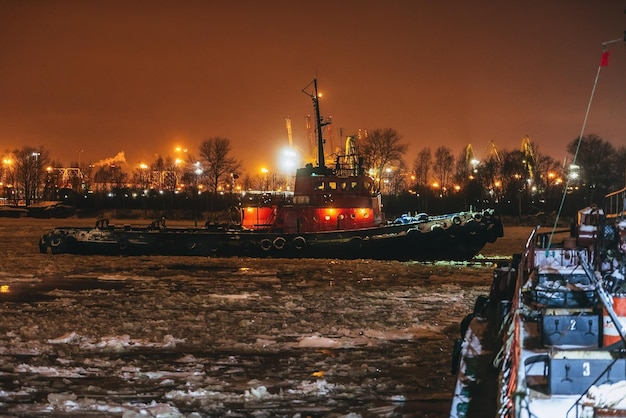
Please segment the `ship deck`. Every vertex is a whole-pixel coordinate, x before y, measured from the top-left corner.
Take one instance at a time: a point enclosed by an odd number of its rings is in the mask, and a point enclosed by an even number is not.
[[[518,388],[523,388],[513,397],[522,407],[518,409],[521,418],[541,418],[599,416],[592,407],[584,405],[583,398],[591,386],[623,379],[624,372],[611,374],[611,368],[616,360],[610,351],[602,347],[602,310],[598,301],[589,295],[588,286],[581,290],[570,283],[580,281],[582,271],[577,263],[565,266],[559,264],[558,268],[539,266],[536,271],[538,277],[550,276],[555,280],[562,280],[568,287],[555,298],[542,298],[546,294],[531,290],[523,291],[513,320],[519,322],[520,350],[519,369],[517,374]],[[542,280],[534,278],[535,285]]]

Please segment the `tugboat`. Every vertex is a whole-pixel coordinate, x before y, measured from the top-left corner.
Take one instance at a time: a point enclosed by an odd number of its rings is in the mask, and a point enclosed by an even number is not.
[[[407,214],[393,221],[387,221],[383,212],[380,193],[376,192],[374,180],[365,172],[362,159],[352,151],[355,147],[347,147],[346,152],[336,157],[333,167],[326,166],[324,150],[323,127],[327,124],[320,115],[317,78],[302,90],[312,99],[317,129],[317,166],[310,164],[297,170],[292,198],[274,198],[243,204],[240,210],[241,225],[220,227],[208,225],[203,228],[167,228],[164,219],[155,220],[149,227],[113,226],[106,219],[98,220],[96,227],[58,227],[42,236],[39,244],[41,252],[84,254],[151,254],[178,255],[331,258],[361,258],[395,260],[470,260],[489,242],[493,242],[503,235],[502,222],[493,209],[472,210],[436,216],[424,214]]]

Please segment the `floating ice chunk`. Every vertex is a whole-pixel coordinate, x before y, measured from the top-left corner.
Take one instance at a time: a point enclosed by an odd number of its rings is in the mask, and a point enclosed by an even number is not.
[[[256,340],[256,344],[260,346],[264,347],[276,344],[276,341],[272,339],[262,338],[257,338]]]
[[[175,407],[167,404],[159,403],[147,409],[151,415],[157,418],[182,418],[185,416]]]
[[[126,350],[126,348],[130,346],[131,342],[129,335],[123,335],[119,336],[112,336],[102,337],[100,342],[94,346],[108,352],[122,352]]]
[[[143,407],[139,411],[129,410],[125,411],[122,417],[125,418],[143,418],[147,417],[164,418],[183,418],[186,416],[180,412],[176,407],[167,404],[161,403],[156,403],[154,400],[151,404]]]
[[[298,394],[302,393],[308,395],[326,395],[334,390],[335,386],[333,384],[329,384],[325,379],[321,379],[312,382],[310,381],[305,381],[301,382],[300,389],[289,389],[288,393],[294,394]]]
[[[176,360],[176,362],[181,363],[197,363],[198,361],[195,356],[194,356],[191,354],[186,354],[186,355]]]
[[[178,339],[169,334],[164,336],[162,342],[156,343],[138,339],[131,339],[129,335],[125,334],[124,335],[112,336],[105,336],[100,338],[100,341],[95,344],[87,341],[81,342],[81,348],[88,350],[101,350],[107,352],[123,352],[132,349],[147,348],[159,348],[170,349],[175,348],[178,343],[185,342],[187,339]]]
[[[297,346],[300,347],[324,347],[328,348],[340,346],[336,339],[326,338],[328,337],[312,336],[309,337],[305,337],[301,339]]]
[[[80,342],[80,336],[75,332],[71,332],[63,335],[59,337],[52,339],[48,339],[47,342],[51,344],[75,344],[79,342]]]
[[[260,387],[250,389],[245,391],[245,395],[246,400],[261,400],[266,398],[270,396],[270,394],[265,386],[258,386]]]
[[[208,391],[204,389],[196,389],[198,390],[187,391],[177,390],[173,390],[169,392],[164,395],[165,399],[183,401],[188,400],[191,398],[204,398],[218,395],[218,393],[213,391]]]
[[[76,398],[77,400],[77,395],[73,393],[50,393],[47,397],[49,403],[53,405],[62,406],[67,406],[71,405],[70,403],[75,404]]]
[[[209,294],[208,296],[212,298],[230,300],[243,300],[253,298],[258,298],[259,294],[258,293],[254,293],[250,294],[250,293],[245,292],[241,294]]]
[[[161,347],[164,348],[172,348],[176,347],[177,344],[186,341],[186,339],[178,339],[168,334],[163,337],[163,342]]]

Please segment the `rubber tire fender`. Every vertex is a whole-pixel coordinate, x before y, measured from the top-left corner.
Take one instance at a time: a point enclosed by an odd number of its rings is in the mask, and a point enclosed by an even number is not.
[[[296,250],[301,250],[306,246],[306,242],[305,238],[301,236],[298,236],[294,238],[292,242],[293,246]]]
[[[260,246],[263,251],[269,251],[272,247],[272,241],[266,238],[267,239],[262,239],[260,242]]]
[[[278,250],[282,250],[285,246],[286,245],[286,241],[285,238],[281,237],[276,237],[278,238],[275,238],[272,244],[274,248]]]

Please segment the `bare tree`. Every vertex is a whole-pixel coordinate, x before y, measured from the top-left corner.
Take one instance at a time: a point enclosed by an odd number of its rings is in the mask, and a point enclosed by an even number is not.
[[[562,176],[563,175],[560,163],[550,156],[538,153],[536,154],[536,164],[534,168],[534,177],[537,188],[543,195],[546,199],[550,199],[563,185]]]
[[[228,181],[231,182],[234,174],[238,173],[241,169],[241,162],[230,155],[232,151],[232,147],[229,139],[220,137],[215,137],[204,141],[200,146],[199,152],[205,166],[204,173],[208,183],[209,190],[216,195],[220,182]]]
[[[501,178],[502,166],[501,160],[499,154],[491,153],[486,159],[482,161],[478,169],[477,175],[479,184],[481,184],[483,188],[487,190],[490,197],[493,201],[498,202],[502,196],[502,184],[500,178]]]
[[[408,172],[407,167],[403,161],[393,168],[386,168],[382,176],[381,192],[390,195],[399,195],[409,187],[407,182]]]
[[[163,190],[163,176],[165,169],[165,162],[162,156],[159,155],[151,165],[152,174],[151,176],[153,185],[159,190]]]
[[[453,179],[455,183],[459,185],[463,189],[465,189],[470,180],[473,176],[473,168],[474,170],[473,161],[474,157],[473,152],[468,151],[470,150],[469,145],[468,148],[463,149],[458,156],[456,160],[455,166],[455,170],[453,175]]]
[[[163,177],[162,181],[164,189],[172,192],[176,190],[177,176],[176,170],[177,170],[176,166],[176,162],[170,156],[166,156],[164,163],[164,170],[162,175]]]
[[[252,176],[248,173],[247,172],[242,175],[240,175],[239,183],[241,187],[241,190],[246,191],[257,189],[261,189],[256,187],[258,183],[257,184],[257,179]]]
[[[20,149],[13,150],[13,154],[15,158],[15,177],[18,189],[18,194],[21,194],[25,200],[26,206],[29,206],[32,202],[40,199],[43,183],[45,176],[45,168],[48,164],[49,158],[49,153],[41,147],[37,148],[27,146]]]
[[[428,210],[429,177],[432,163],[432,153],[430,147],[425,147],[420,150],[413,164],[413,170],[415,175],[414,182],[415,191],[419,198],[422,210]]]
[[[372,130],[369,134],[359,146],[359,153],[364,159],[365,165],[372,171],[377,181],[377,191],[381,191],[381,182],[384,174],[387,168],[396,169],[404,164],[403,158],[408,149],[408,144],[402,142],[402,136],[394,129],[387,128]]]
[[[150,165],[150,173],[144,173],[146,167],[145,166],[136,171],[135,177],[140,179],[139,184],[147,183],[159,190],[163,190],[174,191],[176,187],[177,177],[177,171],[176,162],[169,156],[164,158],[158,154],[155,160]]]
[[[581,167],[582,175],[588,191],[587,198],[587,203],[593,203],[597,193],[601,198],[605,194],[621,186],[621,182],[623,171],[623,167],[617,168],[617,151],[611,143],[604,141],[599,135],[591,134],[581,138],[579,149],[578,146],[578,137],[567,144],[567,149],[569,153],[576,156],[576,164]]]
[[[471,144],[468,144],[457,157],[455,168],[455,172],[453,177],[455,184],[460,187],[460,192],[463,197],[468,208],[476,205],[480,205],[484,192],[480,179],[479,172],[479,163],[473,151]]]
[[[429,176],[431,168],[432,160],[432,153],[430,147],[426,147],[419,151],[419,152],[415,160],[414,159],[413,169],[415,173],[415,181],[419,188],[427,187],[429,182]]]
[[[112,164],[107,165],[103,165],[98,167],[94,174],[94,182],[98,184],[97,188],[100,190],[109,190],[122,187],[127,177],[127,174],[123,172],[122,167],[118,165]]]
[[[443,192],[450,187],[453,173],[454,163],[454,158],[451,149],[446,146],[440,146],[435,150],[434,159],[433,170],[442,191]]]
[[[522,197],[525,191],[528,192],[529,178],[529,171],[524,152],[520,150],[509,151],[505,150],[500,153],[501,157],[501,177],[500,182],[504,197],[511,201],[518,201],[518,215],[522,214]],[[496,183],[493,189],[498,190]]]

